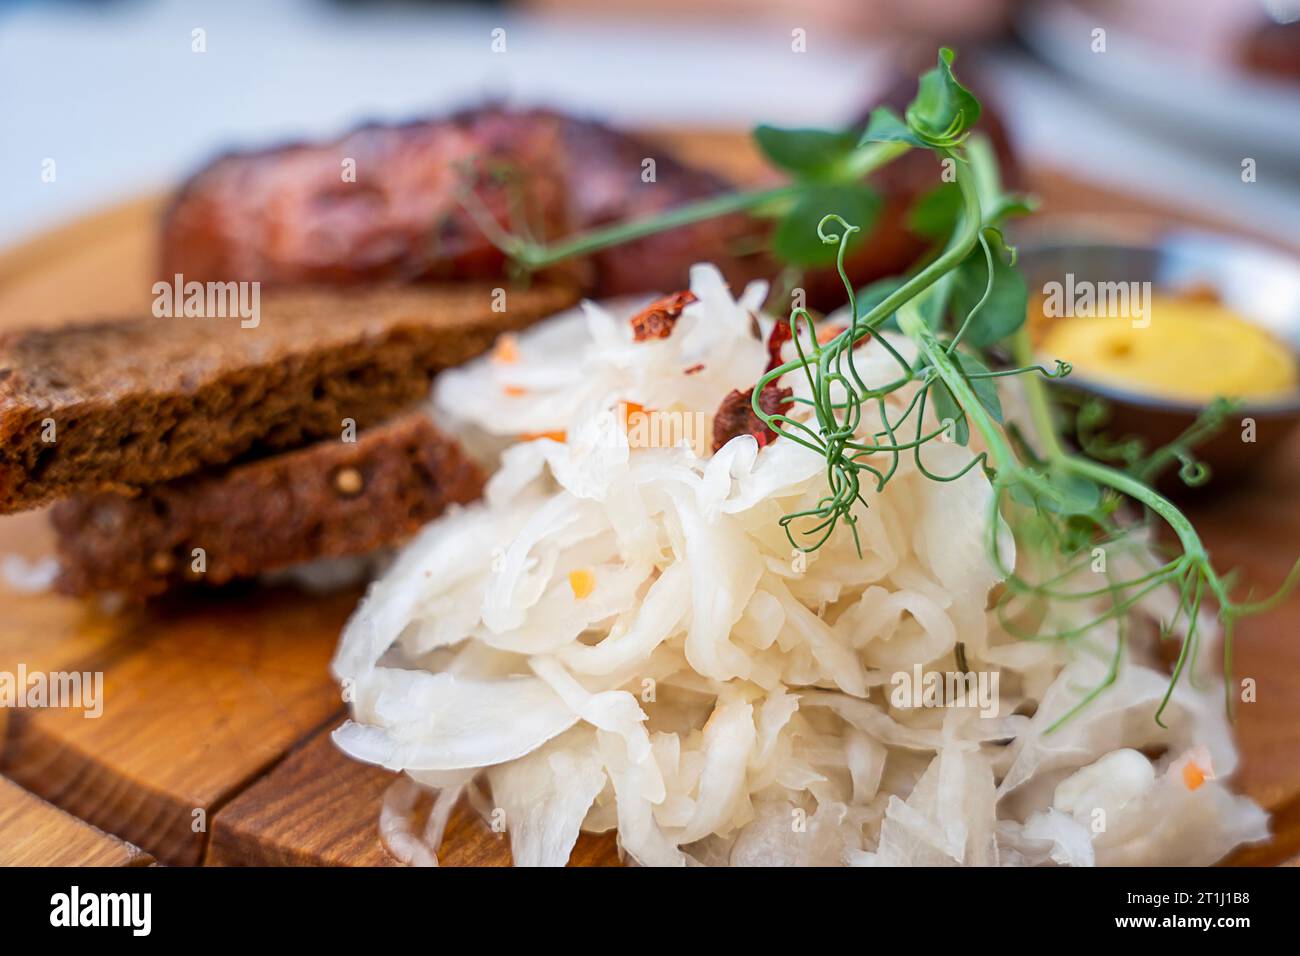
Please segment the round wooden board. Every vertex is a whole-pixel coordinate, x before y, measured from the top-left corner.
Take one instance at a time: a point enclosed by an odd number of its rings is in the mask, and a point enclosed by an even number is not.
[[[165,201],[159,197],[143,197],[105,210],[22,243],[0,255],[0,328],[44,324],[79,318],[127,313],[148,308],[152,300],[151,287],[156,278],[157,221]]]
[[[149,309],[155,275],[157,224],[164,198],[146,197],[117,206],[31,240],[0,255],[0,329]],[[1236,853],[1233,862],[1263,864],[1300,859],[1300,640],[1300,597],[1293,596],[1271,614],[1247,620],[1238,631],[1238,673],[1257,681],[1257,702],[1241,706],[1237,729],[1243,760],[1234,784],[1274,813],[1275,838],[1268,844]],[[1296,435],[1251,485],[1216,493],[1189,508],[1221,567],[1240,567],[1243,583],[1262,591],[1279,583],[1300,550],[1300,435]],[[20,609],[0,631],[0,663],[54,633],[96,655],[142,626],[136,619],[117,636],[105,635],[103,618],[53,594],[17,595],[0,582],[0,600]],[[241,627],[257,633],[258,622],[287,612],[301,626],[317,629],[305,658],[323,670],[322,647],[327,655],[341,621],[338,607],[317,616],[278,606],[277,601],[302,602],[302,597],[261,595],[237,611],[197,608],[146,627],[186,631],[186,641],[202,642],[204,614],[237,616]],[[1168,210],[1154,210],[1132,199],[1047,173],[1032,177],[1049,210],[1068,212],[1083,204],[1090,213],[1139,211],[1159,217],[1172,217]],[[0,518],[0,555],[19,553],[33,558],[49,552],[52,543],[41,512]],[[754,166],[753,156],[730,135],[707,138],[697,134],[682,143],[702,161],[743,173]],[[509,861],[505,842],[463,821],[452,828],[465,852],[448,851],[466,862],[499,863]],[[283,754],[231,778],[231,792],[215,792],[214,805],[275,788],[273,775],[262,776]],[[91,821],[150,850],[149,834],[138,834],[134,816],[115,828],[115,817]],[[579,845],[585,862],[611,862],[613,844],[608,840]],[[312,710],[293,724],[316,732],[321,725],[319,702],[312,696]],[[229,632],[216,627],[211,652],[219,655]],[[76,745],[85,758],[95,759],[93,738]],[[363,828],[377,808],[367,803],[356,825]],[[137,766],[134,780],[146,791],[154,786]],[[297,733],[294,746],[306,753],[304,741],[317,738]],[[240,819],[254,819],[258,813],[240,804]],[[63,784],[51,784],[50,799],[58,803]],[[263,639],[274,642],[276,628],[268,624]],[[235,846],[243,835],[233,835],[222,846]],[[39,790],[45,779],[37,775],[29,785]],[[195,860],[187,847],[178,859]],[[130,794],[115,802],[132,806]],[[257,780],[270,781],[262,787],[249,789]],[[172,669],[168,681],[178,680],[178,670]]]

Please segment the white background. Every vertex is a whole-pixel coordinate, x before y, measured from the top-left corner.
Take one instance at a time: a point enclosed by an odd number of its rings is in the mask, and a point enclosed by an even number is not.
[[[536,20],[495,9],[401,5],[358,8],[299,0],[188,0],[136,0],[103,4],[22,4],[0,10],[0,247],[98,208],[168,186],[220,149],[337,133],[364,119],[406,119],[493,97],[519,103],[547,104],[626,124],[667,122],[746,127],[758,121],[803,125],[842,123],[862,109],[884,66],[876,51],[810,27],[807,54],[792,54],[787,24],[657,24],[626,21]],[[1089,104],[1076,90],[1016,53],[991,58],[1000,104],[1026,157],[1158,198],[1250,222],[1259,231],[1294,240],[1300,233],[1300,189],[1262,174],[1249,190],[1242,189],[1233,152],[1208,154],[1170,145],[1105,105]],[[491,29],[506,28],[507,54],[490,52]],[[50,157],[58,164],[55,183],[41,183],[41,162]],[[191,30],[206,29],[207,53],[191,52]]]

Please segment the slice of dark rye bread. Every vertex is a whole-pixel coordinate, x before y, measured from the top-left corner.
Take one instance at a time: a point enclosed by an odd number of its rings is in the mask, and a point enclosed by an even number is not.
[[[423,412],[413,412],[359,434],[355,443],[331,438],[299,450],[150,486],[134,497],[108,492],[59,501],[51,511],[61,568],[57,589],[75,595],[115,591],[134,598],[149,597],[187,583],[217,585],[316,559],[359,555],[403,541],[453,503],[466,503],[480,496],[485,476],[455,440],[441,433]]]
[[[31,508],[73,494],[104,490],[130,490],[214,466],[340,436],[349,418],[360,430],[379,423],[425,395],[433,373],[484,352],[502,331],[520,328],[576,303],[577,290],[560,284],[500,291],[492,284],[374,289],[362,291],[286,290],[262,295],[259,324],[245,329],[238,318],[134,318],[0,334],[0,514]]]

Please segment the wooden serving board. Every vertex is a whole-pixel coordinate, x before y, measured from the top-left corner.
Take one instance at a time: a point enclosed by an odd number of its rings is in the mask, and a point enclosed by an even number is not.
[[[327,738],[345,710],[326,666],[357,593],[311,596],[289,588],[231,590],[206,598],[117,613],[47,592],[23,593],[0,576],[0,670],[102,672],[103,716],[88,717],[75,710],[0,711],[0,863],[174,864],[253,865],[267,864],[391,865],[378,837],[378,806],[392,775],[345,759]],[[146,198],[92,216],[0,255],[0,329],[149,308],[160,198]],[[1275,839],[1237,855],[1237,863],[1275,863],[1300,856],[1300,596],[1295,595],[1273,613],[1245,622],[1238,639],[1238,673],[1258,680],[1258,702],[1241,706],[1237,732],[1244,760],[1234,784],[1274,813]],[[1251,485],[1201,500],[1191,510],[1221,565],[1241,567],[1243,581],[1262,590],[1277,585],[1300,549],[1300,435],[1296,435]],[[1169,222],[1173,214],[1045,172],[1032,183],[1052,212],[1142,212],[1150,222]],[[501,865],[509,863],[508,841],[463,808],[454,815],[441,853],[444,865]],[[679,142],[688,158],[745,176],[759,168],[753,153],[730,134],[693,134]],[[52,537],[41,511],[0,518],[0,561],[13,554],[33,561],[51,553]],[[613,834],[581,839],[573,861],[584,866],[618,863]]]
[[[99,867],[146,866],[153,862],[151,857],[137,848],[99,830],[35,796],[8,780],[0,780],[0,866],[95,866]]]

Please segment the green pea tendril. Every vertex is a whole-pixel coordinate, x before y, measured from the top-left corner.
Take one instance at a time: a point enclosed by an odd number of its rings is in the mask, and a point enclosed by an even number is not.
[[[1074,717],[1117,679],[1131,628],[1129,612],[1159,589],[1174,589],[1176,609],[1160,630],[1164,639],[1182,639],[1166,693],[1154,717],[1159,725],[1182,675],[1196,673],[1206,601],[1214,601],[1224,631],[1223,662],[1225,705],[1232,714],[1234,626],[1242,617],[1274,608],[1300,579],[1300,560],[1274,595],[1262,600],[1233,600],[1230,577],[1218,575],[1189,519],[1150,483],[1175,463],[1183,480],[1194,485],[1210,477],[1192,448],[1221,425],[1233,406],[1216,401],[1184,436],[1149,455],[1134,439],[1112,440],[1101,431],[1106,409],[1084,401],[1074,418],[1081,455],[1064,446],[1044,380],[1065,378],[1071,365],[1058,359],[1051,370],[1036,363],[1025,326],[1025,288],[1001,229],[1004,219],[1032,211],[1033,201],[1002,192],[992,148],[973,129],[980,102],[954,78],[951,51],[944,49],[903,116],[878,108],[854,146],[855,133],[759,128],[757,145],[792,178],[788,185],[709,198],[649,218],[610,225],[551,245],[504,231],[467,195],[465,205],[517,267],[530,271],[672,228],[742,211],[779,219],[774,252],[795,268],[820,260],[823,252],[790,241],[809,222],[810,202],[838,198],[867,214],[876,204],[862,182],[867,175],[916,147],[932,151],[958,191],[927,205],[927,231],[948,239],[926,263],[882,294],[858,294],[844,269],[846,253],[869,223],[848,221],[849,208],[821,208],[814,245],[831,252],[848,301],[849,326],[825,343],[819,342],[812,313],[799,306],[788,317],[796,357],[763,374],[753,391],[753,412],[774,432],[824,458],[827,489],[816,505],[779,519],[793,547],[814,552],[844,523],[861,555],[857,511],[887,487],[907,454],[926,479],[949,483],[980,467],[992,485],[987,523],[988,552],[1005,581],[993,608],[1006,631],[1025,640],[1065,642],[1094,653],[1097,629],[1114,621],[1116,638],[1105,676],[1048,729],[1049,734]],[[934,440],[968,444],[975,435],[982,447],[954,474],[928,468],[923,451]],[[869,337],[887,351],[897,370],[887,382],[867,382],[855,362],[854,350]],[[788,374],[802,377],[808,395],[771,414],[759,405],[764,387]],[[1019,377],[1032,422],[1004,422],[997,384],[1007,377]],[[1162,564],[1149,543],[1162,523],[1176,543]],[[909,362],[881,331],[896,328],[916,346],[917,357]],[[1015,537],[1017,567],[1006,566],[1007,534]],[[880,428],[861,434],[868,409],[878,415]],[[1126,499],[1140,506],[1141,519],[1120,505]],[[1028,573],[1042,567],[1057,569],[1041,580]]]

